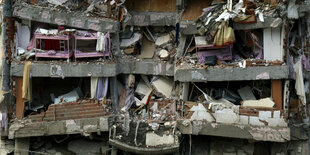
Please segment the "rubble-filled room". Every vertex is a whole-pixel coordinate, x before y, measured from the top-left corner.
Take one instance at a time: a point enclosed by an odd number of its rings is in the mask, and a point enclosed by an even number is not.
[[[123,58],[138,59],[151,59],[161,61],[159,60],[166,61],[173,61],[174,57],[176,53],[176,48],[178,39],[178,35],[177,35],[174,27],[143,27],[127,26],[120,34],[120,47],[123,54]]]
[[[185,92],[183,99],[189,99],[184,102],[184,115],[185,119],[220,123],[227,124],[238,124],[260,126],[287,126],[286,119],[287,121],[287,116],[282,105],[282,85],[281,81],[260,80],[258,81],[246,81],[238,82],[240,81],[219,82],[197,83],[185,83],[183,87],[183,92]]]
[[[202,14],[201,14],[193,19],[183,20],[186,21],[195,21],[196,31],[193,35],[185,34],[186,43],[178,47],[183,49],[177,63],[177,67],[182,68],[206,68],[214,66],[218,68],[229,67],[227,66],[246,68],[244,67],[259,66],[275,66],[282,65],[284,61],[284,57],[285,53],[283,49],[285,37],[285,29],[282,23],[283,21],[281,18],[285,11],[285,6],[283,2],[280,2],[276,4],[269,4],[272,2],[262,2],[242,1],[229,3],[217,1],[212,1],[207,6],[202,9]],[[188,25],[184,21],[185,30]],[[269,25],[265,23],[270,23]]]
[[[85,117],[93,117],[106,116],[112,114],[111,99],[111,94],[109,91],[109,78],[102,77],[96,78],[80,78],[68,77],[63,79],[59,78],[33,77],[27,81],[20,78],[16,78],[15,82],[16,110],[16,117],[20,119],[25,117],[29,118],[32,122],[43,121],[53,121],[71,119]]]
[[[176,109],[175,90],[174,82],[170,77],[158,76],[135,75],[131,74],[129,75],[123,75],[118,77],[120,91],[119,106],[120,110],[119,121],[113,126],[112,131],[113,135],[109,137],[116,143],[124,143],[133,147],[154,147],[154,148],[165,145],[166,146],[177,145],[176,127],[177,113]],[[152,138],[159,138],[158,143],[153,143]],[[165,143],[161,139],[163,134],[164,135]]]

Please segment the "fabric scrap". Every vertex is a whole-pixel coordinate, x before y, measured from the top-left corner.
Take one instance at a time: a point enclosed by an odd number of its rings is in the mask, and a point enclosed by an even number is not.
[[[30,61],[26,61],[24,66],[23,79],[22,93],[22,97],[24,102],[29,102],[30,100],[31,95],[30,86],[30,77],[31,63]]]
[[[300,100],[303,105],[307,104],[306,103],[306,99],[304,85],[303,73],[302,66],[302,58],[300,58],[296,63],[293,68],[294,68],[296,79],[295,86],[296,92],[299,97]]]
[[[100,77],[98,80],[97,88],[96,99],[101,100],[102,100],[106,97],[108,89],[108,78],[104,77]]]
[[[222,22],[221,25],[220,25],[216,35],[214,39],[214,40],[213,44],[218,47],[222,47],[222,46],[231,44],[235,43],[235,37],[233,29],[230,27],[228,27],[228,23],[226,22]]]

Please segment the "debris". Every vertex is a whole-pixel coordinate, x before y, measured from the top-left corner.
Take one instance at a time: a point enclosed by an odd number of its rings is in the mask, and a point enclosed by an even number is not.
[[[54,104],[64,103],[69,102],[74,102],[78,100],[82,95],[82,92],[80,88],[79,87],[66,94],[58,96],[59,97],[55,98]]]
[[[157,46],[161,46],[169,42],[170,40],[170,35],[168,34],[163,36],[162,36],[156,39],[155,44]]]
[[[136,52],[136,47],[131,47],[133,48],[126,48],[124,51],[125,54],[135,54]]]
[[[295,85],[296,93],[298,96],[302,104],[305,105],[306,103],[306,98],[304,86],[303,70],[302,67],[302,58],[299,58],[299,59],[294,66],[295,76],[296,74],[296,80]]]
[[[156,51],[155,44],[144,37],[142,41],[141,53],[142,54],[138,56],[138,58],[147,59],[153,58],[154,57],[155,49]]]
[[[191,111],[193,111],[193,113],[190,119],[193,120],[204,120],[210,122],[212,122],[216,120],[213,117],[201,103],[197,103],[199,104],[197,106],[193,106],[190,110]]]
[[[148,132],[147,134],[146,132],[146,146],[149,147],[162,146],[167,145],[171,145],[175,143],[175,139],[173,135],[165,135],[161,136],[156,134],[152,132]]]
[[[218,110],[214,112],[213,116],[215,117],[217,123],[221,123],[228,124],[238,123],[239,121],[239,115],[236,113],[231,109],[221,109],[223,110]]]
[[[155,90],[163,95],[167,98],[170,98],[172,93],[173,86],[173,82],[172,80],[161,77],[158,78],[158,79],[152,82],[152,86],[154,86]]]
[[[245,107],[261,108],[273,108],[275,104],[274,101],[273,102],[271,98],[263,98],[265,99],[255,100],[249,100],[243,101],[242,106]]]
[[[288,4],[287,11],[287,17],[290,19],[298,19],[299,17],[298,8],[299,10],[299,5],[296,5],[296,0],[290,0]]]
[[[142,34],[138,33],[134,33],[134,35],[129,39],[122,39],[120,45],[121,48],[126,48],[134,45],[142,38]]]
[[[168,57],[169,56],[169,52],[167,50],[163,49],[159,51],[160,58],[164,59]]]
[[[245,100],[256,100],[256,98],[252,92],[251,88],[249,86],[245,86],[245,87],[238,89],[238,92],[242,99]]]

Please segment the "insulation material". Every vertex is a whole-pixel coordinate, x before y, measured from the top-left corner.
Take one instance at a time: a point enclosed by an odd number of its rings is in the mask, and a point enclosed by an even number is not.
[[[140,55],[137,57],[144,59],[142,58],[148,59],[153,58],[156,48],[155,49],[155,44],[147,39],[145,38],[143,38],[141,50],[141,55]]]
[[[265,99],[255,100],[247,100],[243,102],[242,106],[247,107],[262,108],[273,108],[275,104],[274,101],[273,102],[271,98],[263,98]]]
[[[156,12],[176,12],[176,0],[126,0],[125,4],[126,8],[130,11],[143,11],[147,12],[151,11]]]
[[[264,36],[263,34],[264,42],[264,60],[276,61],[275,60],[283,61],[283,36],[284,36],[281,31],[281,28],[268,28],[264,29]]]
[[[162,77],[160,77],[160,78],[152,82],[152,84],[156,91],[160,93],[166,97],[168,98],[172,96],[171,95],[173,87],[173,81]]]

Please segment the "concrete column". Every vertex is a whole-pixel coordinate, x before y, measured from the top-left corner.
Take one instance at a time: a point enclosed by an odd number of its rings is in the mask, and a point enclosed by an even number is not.
[[[1,112],[3,112],[7,113],[8,107],[9,104],[11,99],[10,94],[9,92],[11,88],[10,81],[10,69],[11,63],[9,60],[11,57],[12,50],[13,44],[13,33],[12,35],[13,29],[12,31],[14,25],[11,20],[12,16],[12,7],[11,0],[4,0],[4,3],[2,11],[2,20],[3,18],[2,27],[2,41],[3,47],[4,57],[0,57],[2,58],[2,89],[4,98],[1,102]]]
[[[117,58],[120,57],[121,54],[120,49],[120,44],[119,33],[117,30],[117,32],[112,34],[111,38],[112,44],[112,51],[113,55]]]
[[[14,155],[28,155],[29,153],[29,147],[30,143],[29,138],[16,138],[15,141],[15,148]]]
[[[112,101],[112,107],[114,112],[117,113],[118,113],[119,101],[118,86],[117,81],[117,77],[111,77],[110,80],[110,90]]]
[[[186,47],[185,48],[186,40],[186,36],[181,34],[178,47],[177,49],[176,58],[177,59],[183,56],[184,52],[184,50]]]

